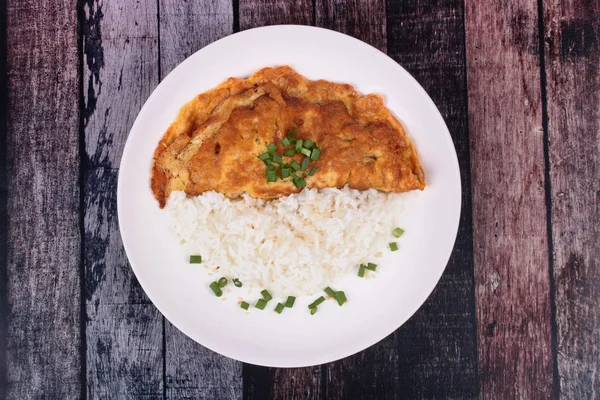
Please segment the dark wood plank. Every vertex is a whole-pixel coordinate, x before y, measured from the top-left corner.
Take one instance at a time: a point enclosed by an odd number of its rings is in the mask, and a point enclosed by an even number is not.
[[[293,0],[289,1],[281,0],[239,0],[239,26],[240,30],[244,30],[261,26],[281,24],[287,24],[310,25],[314,24],[313,2],[305,0]]]
[[[553,360],[551,348],[551,320],[550,289],[544,170],[544,135],[542,127],[542,112],[537,3],[492,0],[483,7],[477,0],[467,0],[466,5],[466,31],[470,134],[471,140],[476,296],[481,392],[483,398],[550,398],[553,390]]]
[[[166,379],[166,398],[179,399],[195,399],[199,398],[210,399],[239,399],[242,395],[242,364],[206,349],[183,334],[167,321],[165,321]],[[160,61],[162,78],[187,57],[208,44],[233,32],[233,12],[231,0],[206,0],[195,2],[184,2],[173,0],[161,0],[159,4],[160,26]]]
[[[72,1],[59,1],[45,3],[34,1],[7,1],[7,73],[8,104],[7,109],[8,197],[7,268],[8,310],[6,398],[13,399],[53,398],[68,399],[80,398],[82,392],[81,371],[81,295],[80,264],[81,258],[79,166],[79,103],[77,12]]]
[[[388,41],[388,53],[412,74],[426,90],[441,112],[450,130],[458,156],[462,183],[462,203],[461,218],[455,247],[445,272],[436,288],[424,305],[410,320],[397,331],[400,398],[474,398],[478,395],[476,334],[474,297],[470,166],[468,120],[467,110],[464,23],[463,2],[456,0],[441,0],[433,2],[416,1],[388,2],[387,9]]]
[[[547,86],[550,190],[555,291],[558,356],[557,368],[561,397],[568,399],[590,399],[600,397],[600,163],[600,18],[600,2],[566,0],[544,2],[545,50]]]
[[[117,222],[116,205],[116,183],[121,153],[131,125],[143,103],[158,82],[158,30],[156,2],[123,3],[90,1],[84,3],[82,11],[85,155],[84,190],[84,266],[85,270],[87,369],[87,397],[91,399],[122,398],[163,399],[163,318],[147,298],[138,284],[128,263],[120,239]]]

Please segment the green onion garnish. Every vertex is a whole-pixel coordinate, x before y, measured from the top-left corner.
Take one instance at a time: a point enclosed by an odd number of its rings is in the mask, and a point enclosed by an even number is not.
[[[292,163],[290,165],[293,170],[296,171],[300,170],[301,168],[300,163],[299,165],[296,161],[292,161]]]
[[[396,251],[398,250],[398,246],[396,242],[392,242],[388,244],[390,245],[389,246],[391,250],[392,251]]]
[[[276,182],[277,180],[277,176],[275,171],[267,171],[266,174],[266,178],[267,182]]]
[[[313,166],[308,174],[309,176],[313,176],[317,169],[317,167],[315,166]]]
[[[314,307],[310,309],[310,314],[313,315],[317,312],[317,307]]]
[[[258,299],[255,305],[255,307],[261,310],[265,310],[264,309],[267,303],[268,302],[263,299]]]
[[[290,176],[290,168],[288,167],[282,167],[280,171],[280,174],[282,179],[286,178]]]
[[[295,150],[290,148],[285,151],[284,156],[289,157],[291,157],[295,155],[296,154]]]
[[[310,159],[308,158],[304,158],[301,165],[301,170],[304,171],[309,168],[308,167],[310,162]]]
[[[271,154],[267,152],[265,153],[263,153],[258,156],[259,158],[260,159],[264,161],[266,160],[270,160],[271,158]]]
[[[269,301],[273,298],[272,297],[269,292],[265,289],[266,290],[262,290],[261,293],[263,297],[264,300],[268,302]]]
[[[249,308],[249,303],[245,302],[246,301],[242,301],[240,305],[241,308],[245,310],[248,310]]]
[[[272,157],[272,162],[275,163],[281,164],[282,162],[282,156],[280,154],[274,153]]]
[[[277,148],[275,144],[276,143],[270,143],[267,147],[267,149],[269,153],[273,153],[275,152]]]
[[[294,136],[297,132],[297,127],[295,126],[291,126],[288,132],[289,137],[290,136]]]
[[[222,288],[226,286],[228,282],[227,278],[223,277],[218,280],[218,285],[221,289]]]
[[[219,285],[216,281],[213,281],[209,286],[214,293],[217,297],[221,297],[222,295],[222,291]]]
[[[304,187],[306,186],[306,182],[305,179],[298,177],[297,177],[293,179],[293,182],[296,187]]]
[[[367,269],[372,271],[376,271],[376,269],[377,265],[372,263],[368,263],[366,267]]]
[[[239,288],[243,286],[242,282],[238,279],[236,278],[235,277],[232,281],[235,286]]]
[[[318,148],[314,148],[312,151],[311,156],[311,160],[316,161],[320,158],[321,152],[322,151]]]
[[[324,290],[327,295],[331,297],[335,297],[336,293],[334,290],[329,287],[326,287]]]
[[[202,257],[199,255],[190,255],[189,263],[192,264],[198,264],[202,262]]]
[[[297,141],[295,147],[296,152],[298,152],[299,153],[303,147],[303,141],[304,140],[300,139],[298,140]]]
[[[291,308],[293,307],[296,298],[293,296],[288,296],[287,300],[285,304],[286,307]]]
[[[309,139],[305,139],[304,142],[303,147],[310,150],[314,145],[315,144],[312,140],[308,138]]]
[[[318,298],[312,303],[307,307],[311,308],[315,308],[326,300],[325,297],[321,296]]]
[[[300,153],[304,154],[305,156],[310,157],[311,155],[311,151],[308,149],[304,148],[302,149],[301,149]]]
[[[366,269],[365,265],[361,264],[359,268],[358,275],[359,277],[363,278],[365,274],[365,269]]]
[[[276,312],[280,315],[284,308],[285,307],[284,304],[280,303],[278,303],[274,310]]]
[[[392,233],[394,237],[398,238],[403,235],[404,231],[404,230],[398,227],[394,229]]]
[[[340,307],[341,306],[347,301],[347,299],[344,292],[343,291],[340,291],[336,292],[334,297]]]
[[[287,137],[285,137],[282,141],[283,145],[287,147],[287,146],[291,145],[289,144],[291,143],[289,138]]]

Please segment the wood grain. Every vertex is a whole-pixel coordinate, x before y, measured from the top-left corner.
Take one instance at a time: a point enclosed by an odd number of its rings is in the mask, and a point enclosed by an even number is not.
[[[591,399],[600,397],[600,105],[600,2],[566,0],[544,2],[545,49],[547,86],[550,190],[555,288],[559,384],[561,397],[567,399]]]
[[[461,174],[462,188],[462,206],[460,224],[454,249],[443,276],[432,294],[420,310],[397,331],[399,374],[399,398],[476,398],[479,391],[477,376],[477,350],[474,296],[470,164],[466,85],[464,18],[463,3],[459,0],[419,1],[387,2],[388,53],[414,76],[430,95],[446,121],[457,152]]]
[[[242,363],[233,360],[206,349],[183,334],[167,321],[165,321],[165,354],[166,398],[179,399],[183,398],[192,399],[200,398],[213,399],[237,399],[242,397]],[[209,0],[194,2],[182,2],[174,0],[164,0],[159,3],[160,27],[160,62],[162,78],[188,56],[210,43],[232,33],[233,27],[233,15],[232,2],[225,0]]]
[[[482,398],[550,398],[553,390],[553,360],[551,346],[550,288],[545,198],[544,159],[538,25],[538,10],[535,2],[489,1],[484,8],[479,1],[466,0],[466,33],[470,136],[471,140],[475,269],[480,373]]]
[[[121,153],[131,125],[143,103],[158,82],[158,30],[156,2],[101,2],[89,1],[82,5],[84,108],[85,161],[84,180],[84,265],[85,273],[87,368],[87,397],[91,399],[122,398],[163,399],[163,318],[147,298],[137,282],[127,262],[118,231],[116,207],[116,183]]]
[[[42,4],[36,1],[8,1],[6,5],[7,49],[7,89],[10,94],[7,106],[7,133],[6,137],[8,178],[7,286],[8,306],[6,399],[56,398],[73,399],[82,395],[80,323],[81,285],[79,265],[81,261],[79,211],[79,119],[78,96],[79,92],[77,40],[77,12],[71,1],[59,1]]]
[[[240,30],[244,30],[261,26],[283,24],[314,25],[314,21],[313,2],[305,0],[292,0],[288,1],[282,0],[239,0],[239,24]]]

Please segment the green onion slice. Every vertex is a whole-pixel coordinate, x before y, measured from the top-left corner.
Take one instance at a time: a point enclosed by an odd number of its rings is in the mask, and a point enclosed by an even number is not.
[[[255,305],[255,307],[261,310],[265,310],[264,309],[267,303],[268,302],[263,299],[258,299]]]
[[[359,277],[363,278],[365,275],[365,269],[366,269],[365,265],[361,264],[359,268],[358,274],[358,278]]]
[[[301,149],[300,153],[304,154],[305,156],[310,157],[311,155],[311,151],[308,149],[304,148],[302,149]]]
[[[276,312],[279,314],[281,314],[285,306],[283,305],[285,304],[279,303],[278,303],[274,310]]]
[[[290,148],[291,149],[287,149],[284,153],[284,156],[288,157],[292,157],[296,154],[295,150]]]
[[[404,230],[398,227],[394,229],[392,233],[394,237],[398,238],[403,235],[404,231]]]
[[[315,308],[326,300],[325,297],[321,296],[318,298],[312,303],[307,307],[311,308]]]
[[[270,153],[274,153],[277,149],[276,145],[274,144],[276,143],[270,143],[267,147],[268,152]]]
[[[285,306],[289,308],[292,308],[295,302],[296,298],[297,297],[292,296],[288,296],[287,300],[286,301]]]
[[[311,160],[315,161],[319,160],[321,154],[321,150],[318,148],[314,148],[312,151],[311,156]]]
[[[301,165],[301,170],[303,171],[307,170],[310,162],[310,159],[308,158],[304,158]]]
[[[219,279],[218,282],[219,287],[222,288],[226,286],[228,282],[227,278],[223,277]]]
[[[315,173],[317,169],[317,167],[315,166],[313,166],[308,174],[309,176],[313,176]]]
[[[298,153],[302,150],[303,146],[303,141],[304,140],[300,139],[296,141],[295,149]]]
[[[202,257],[199,255],[190,255],[189,263],[192,264],[200,264],[202,261]]]
[[[295,126],[291,126],[288,132],[289,137],[290,136],[294,136],[297,132],[297,127]]]
[[[267,182],[276,182],[277,180],[277,175],[275,170],[271,171],[267,170],[266,172],[266,176]]]
[[[318,307],[314,307],[310,309],[310,314],[313,315],[318,311],[317,308]]]
[[[214,293],[217,297],[221,297],[223,293],[219,285],[216,281],[213,281],[209,286]]]
[[[274,153],[272,157],[272,162],[275,163],[281,164],[282,162],[282,156],[280,154]]]
[[[376,271],[376,269],[377,265],[372,263],[368,263],[366,266],[367,269],[372,271]]]
[[[280,174],[282,179],[286,178],[290,176],[290,168],[288,167],[282,167],[280,171]]]
[[[289,138],[287,137],[283,138],[282,141],[283,145],[287,147],[287,146],[291,145],[289,144],[291,143]]]
[[[296,171],[300,170],[301,168],[300,163],[299,165],[296,161],[292,161],[292,163],[290,165],[293,170]]]
[[[238,279],[236,278],[235,277],[232,281],[235,286],[239,288],[243,286],[242,282]]]
[[[324,290],[327,295],[331,297],[335,297],[336,293],[334,290],[329,287],[326,287]]]
[[[398,250],[398,246],[396,242],[392,242],[388,244],[390,245],[389,246],[391,250],[392,251],[396,251]]]
[[[316,144],[310,139],[308,138],[304,140],[303,147],[310,150]]]
[[[245,310],[248,310],[249,308],[249,303],[245,302],[246,301],[242,301],[240,305],[241,308]]]
[[[343,291],[340,291],[336,292],[334,297],[340,307],[341,306],[347,301],[347,299],[344,292]]]
[[[265,153],[263,153],[258,156],[259,158],[260,159],[264,161],[266,160],[270,160],[271,158],[271,154],[267,152]]]
[[[270,293],[265,289],[266,290],[262,290],[261,293],[263,297],[264,300],[268,302],[269,301],[273,298],[272,297]]]
[[[305,179],[297,177],[293,179],[294,185],[297,187],[304,187],[306,186],[306,182]]]

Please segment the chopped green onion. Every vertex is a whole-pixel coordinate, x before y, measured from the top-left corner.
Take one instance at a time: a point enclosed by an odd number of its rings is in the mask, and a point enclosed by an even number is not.
[[[280,174],[282,179],[286,178],[290,176],[290,168],[288,167],[282,167],[280,171]]]
[[[249,308],[249,303],[245,302],[246,301],[242,301],[240,305],[241,308],[245,310],[248,310]]]
[[[306,182],[305,179],[298,177],[297,177],[293,179],[293,182],[296,187],[304,187],[306,186]]]
[[[189,263],[192,264],[198,264],[202,262],[202,257],[199,255],[190,255]]]
[[[331,297],[335,297],[336,292],[332,289],[330,287],[326,287],[324,290],[327,295]]]
[[[318,307],[314,307],[310,309],[310,314],[313,315],[318,311],[317,308]]]
[[[309,176],[313,176],[317,169],[317,167],[315,166],[313,166],[308,174]]]
[[[325,297],[321,296],[318,298],[312,303],[307,307],[311,308],[315,308],[326,300]]]
[[[396,251],[398,250],[398,246],[396,242],[392,242],[388,244],[390,245],[389,246],[391,250],[392,251]]]
[[[394,229],[392,233],[394,237],[398,238],[403,235],[404,231],[404,230],[398,227]]]
[[[265,289],[266,290],[262,290],[261,293],[265,301],[269,302],[272,298],[272,297],[269,292]]]
[[[235,286],[239,288],[243,286],[242,282],[238,279],[236,278],[235,277],[232,281]]]
[[[295,302],[296,297],[292,296],[288,296],[287,300],[285,304],[286,307],[291,308],[292,308]]]
[[[314,148],[312,151],[311,156],[311,160],[315,161],[319,160],[321,154],[321,150],[318,148]]]
[[[282,156],[280,154],[274,153],[272,157],[272,162],[274,163],[281,164],[282,162]]]
[[[361,264],[359,268],[358,275],[359,277],[363,278],[365,275],[365,269],[366,269],[365,265]]]
[[[277,148],[275,144],[276,143],[270,143],[267,147],[269,153],[273,153],[275,152]]]
[[[289,144],[291,143],[289,138],[287,137],[283,138],[282,141],[283,145],[287,147],[287,146],[291,145]]]
[[[377,265],[372,263],[368,263],[366,267],[366,269],[373,271],[377,271],[376,270]]]
[[[258,299],[255,305],[255,307],[261,310],[265,310],[264,309],[267,303],[268,302],[263,299]]]
[[[343,291],[340,291],[336,292],[334,297],[340,307],[341,306],[347,301],[347,299],[344,292]]]
[[[284,156],[288,157],[292,157],[296,154],[295,150],[290,148],[291,149],[287,149],[284,153]]]
[[[280,303],[278,303],[274,310],[276,312],[280,315],[284,308],[285,307],[284,304]]]
[[[258,156],[259,158],[260,159],[264,161],[272,159],[271,158],[271,154],[267,152],[265,153],[263,153]]]
[[[301,149],[300,153],[304,154],[305,156],[310,157],[311,155],[311,151],[308,149],[304,148],[302,149]]]
[[[272,161],[269,159],[267,160],[263,160],[263,162],[266,166],[270,166],[272,165]]]
[[[314,145],[315,144],[312,140],[308,138],[309,139],[305,139],[304,142],[303,147],[310,150]]]
[[[275,169],[271,171],[269,170],[266,171],[266,176],[267,182],[275,182],[277,181],[277,177]]]
[[[209,286],[214,293],[217,297],[221,297],[222,295],[222,291],[217,282],[215,281],[216,282],[212,282]]]
[[[300,170],[301,168],[300,163],[299,165],[296,161],[292,161],[292,163],[290,165],[293,170],[296,171]]]
[[[227,278],[223,277],[219,279],[218,282],[219,287],[222,288],[226,286],[228,282]]]
[[[298,140],[297,141],[295,147],[296,152],[298,152],[299,153],[303,147],[303,141],[304,140],[300,139]]]
[[[290,136],[294,136],[297,132],[297,127],[295,126],[291,126],[288,132],[289,137]]]
[[[304,158],[301,165],[301,170],[303,171],[307,170],[310,162],[310,159],[308,158]]]

